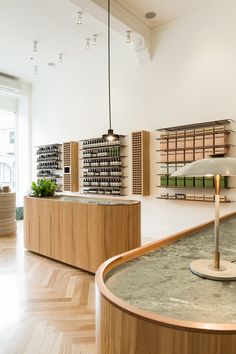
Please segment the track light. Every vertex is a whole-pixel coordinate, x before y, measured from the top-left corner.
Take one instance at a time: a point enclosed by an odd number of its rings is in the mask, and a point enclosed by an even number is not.
[[[63,53],[59,53],[58,57],[58,61],[60,64],[63,63]]]
[[[38,42],[37,41],[33,41],[33,52],[35,52],[33,53],[38,52]]]
[[[77,13],[77,23],[78,25],[82,25],[82,14],[83,14],[81,11]]]
[[[95,34],[93,35],[93,39],[92,43],[93,45],[97,45],[97,35]]]
[[[131,31],[127,30],[129,31],[126,31],[126,43],[130,43],[131,41]]]
[[[87,38],[86,41],[86,48],[85,46],[86,49],[90,49],[90,38]]]

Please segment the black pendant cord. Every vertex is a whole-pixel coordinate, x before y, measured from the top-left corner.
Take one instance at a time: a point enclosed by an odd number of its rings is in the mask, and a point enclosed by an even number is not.
[[[110,56],[111,58],[110,47],[110,0],[108,0],[108,92],[109,110],[109,128],[111,131],[111,63]]]

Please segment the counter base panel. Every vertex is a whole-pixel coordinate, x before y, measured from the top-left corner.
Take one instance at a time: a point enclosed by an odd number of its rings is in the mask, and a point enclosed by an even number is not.
[[[133,316],[126,312],[120,310],[104,298],[101,294],[97,294],[98,298],[98,306],[96,322],[97,340],[97,354],[122,354],[126,353],[133,354],[235,354],[236,342],[236,334],[226,334],[202,333],[194,331],[178,330],[153,323]]]
[[[140,232],[140,204],[112,206],[106,205],[99,205],[68,202],[39,198],[32,198],[26,197],[24,203],[25,210],[24,225],[24,230],[25,248],[34,252],[76,267],[95,273],[100,264],[113,256],[140,246],[141,239]]]

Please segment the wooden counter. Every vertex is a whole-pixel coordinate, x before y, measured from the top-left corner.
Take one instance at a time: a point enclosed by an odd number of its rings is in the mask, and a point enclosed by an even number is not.
[[[141,245],[140,226],[140,202],[114,199],[109,200],[103,199],[75,197],[64,197],[42,198],[24,197],[24,236],[25,248],[32,251],[77,267],[94,273],[100,264],[109,258],[120,253],[137,247]]]
[[[200,245],[204,243],[206,228],[212,223],[207,223],[176,234],[165,239],[139,248],[114,257],[100,266],[96,274],[97,301],[96,316],[97,354],[122,354],[126,353],[133,354],[235,354],[236,348],[235,282],[217,282],[200,278],[192,274],[188,268],[189,260],[189,254],[180,255],[183,250],[182,239],[186,244],[187,236],[191,237],[191,243],[196,237],[196,232],[200,233]],[[194,292],[194,285],[196,292],[190,301],[193,311],[197,312],[195,302],[202,298],[205,302],[207,291],[210,286],[209,282],[213,282],[211,286],[222,290],[223,293],[211,293],[211,296],[220,304],[218,308],[223,307],[226,298],[221,294],[230,290],[232,295],[229,312],[231,318],[231,322],[210,321],[206,311],[202,310],[198,320],[188,319],[192,317],[191,308],[186,318],[184,314],[185,303],[189,310],[189,303],[186,293],[188,287]],[[163,256],[164,261],[159,268],[159,272],[164,272],[166,280],[162,277],[163,287],[169,289],[163,295],[160,302],[155,296],[155,287],[158,288],[158,283],[150,284],[149,279],[151,277],[150,272],[145,269],[146,276],[143,282],[151,295],[156,311],[146,310],[137,305],[143,290],[138,282],[130,281],[139,272],[143,261],[146,265],[149,259],[153,257],[154,253],[156,258]],[[167,284],[176,279],[177,272],[186,274],[189,279],[185,288],[181,288],[181,282],[176,286],[177,291]],[[173,301],[173,307],[182,306],[180,313],[180,319],[175,315],[171,316],[169,309],[169,316],[165,315],[166,309],[169,305],[169,301]],[[235,232],[230,218],[234,218],[233,226],[236,222],[236,213],[227,216],[233,241]],[[110,280],[113,285],[118,283],[117,289],[123,296],[118,296],[107,287]],[[231,247],[226,247],[226,253],[235,259],[235,241]],[[173,269],[172,265],[168,267],[169,263],[173,264],[177,263],[177,258],[181,258],[181,267],[177,270],[178,266]],[[179,292],[186,301],[180,300],[174,294]],[[197,252],[194,244],[189,252]],[[171,247],[175,247],[176,253],[167,250]],[[214,303],[209,301],[208,305],[210,310]],[[126,289],[130,287],[130,294],[128,297]],[[187,264],[186,269],[182,266],[183,262]],[[203,290],[199,291],[199,282]],[[213,318],[218,318],[216,313]]]
[[[15,235],[16,231],[16,220],[15,216],[16,212],[16,194],[14,193],[0,193],[0,236],[8,236]]]

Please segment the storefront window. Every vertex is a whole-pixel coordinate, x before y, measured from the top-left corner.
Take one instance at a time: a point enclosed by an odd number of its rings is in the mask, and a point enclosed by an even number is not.
[[[0,110],[0,186],[10,186],[11,190],[15,190],[15,179],[16,181],[15,172],[15,117],[15,113],[6,111]]]

